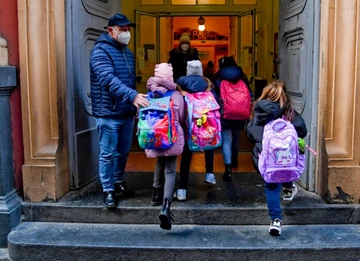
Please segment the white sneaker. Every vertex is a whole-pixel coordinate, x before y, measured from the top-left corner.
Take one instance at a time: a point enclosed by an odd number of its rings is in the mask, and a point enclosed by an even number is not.
[[[275,219],[271,221],[269,231],[270,235],[275,236],[279,236],[281,234],[281,230],[282,220],[278,219],[280,218],[275,218]]]
[[[187,200],[186,195],[187,192],[186,189],[177,189],[174,194],[174,196],[177,200],[181,201],[185,201]]]
[[[297,187],[294,183],[292,186],[292,188],[283,188],[283,200],[291,201],[297,193],[298,191]]]
[[[205,177],[205,181],[203,182],[215,185],[216,184],[216,180],[214,174],[212,173],[207,173]]]

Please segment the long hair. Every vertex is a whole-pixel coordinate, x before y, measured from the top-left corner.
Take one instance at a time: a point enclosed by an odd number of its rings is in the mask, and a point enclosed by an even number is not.
[[[286,92],[286,87],[285,82],[278,80],[276,80],[270,84],[265,87],[264,88],[260,97],[254,102],[253,107],[250,118],[254,118],[254,109],[257,102],[265,99],[274,102],[278,102],[280,106],[280,108],[285,108],[283,116],[286,120],[291,121],[293,120],[293,109],[291,103],[291,101]]]

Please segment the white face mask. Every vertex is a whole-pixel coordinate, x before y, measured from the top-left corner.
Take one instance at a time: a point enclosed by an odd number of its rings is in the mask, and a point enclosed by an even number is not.
[[[189,49],[189,45],[187,44],[183,44],[182,43],[181,48],[183,51],[187,51]]]
[[[119,43],[127,45],[129,43],[131,36],[129,31],[124,31],[126,32],[120,32],[117,37],[117,40]]]

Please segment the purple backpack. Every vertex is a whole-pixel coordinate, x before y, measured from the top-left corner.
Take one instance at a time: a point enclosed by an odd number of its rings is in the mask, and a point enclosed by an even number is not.
[[[298,180],[305,167],[305,154],[300,154],[298,144],[298,135],[292,123],[281,118],[270,122],[265,125],[264,130],[262,144],[262,151],[259,155],[259,163],[258,165],[260,173],[265,181],[268,183],[279,183],[292,182]]]

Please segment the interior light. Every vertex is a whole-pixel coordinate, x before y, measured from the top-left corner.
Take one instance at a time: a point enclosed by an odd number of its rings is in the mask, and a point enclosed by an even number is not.
[[[205,29],[205,24],[204,26],[205,22],[205,20],[201,15],[198,20],[198,26],[199,24],[198,28],[200,31],[204,31]]]

